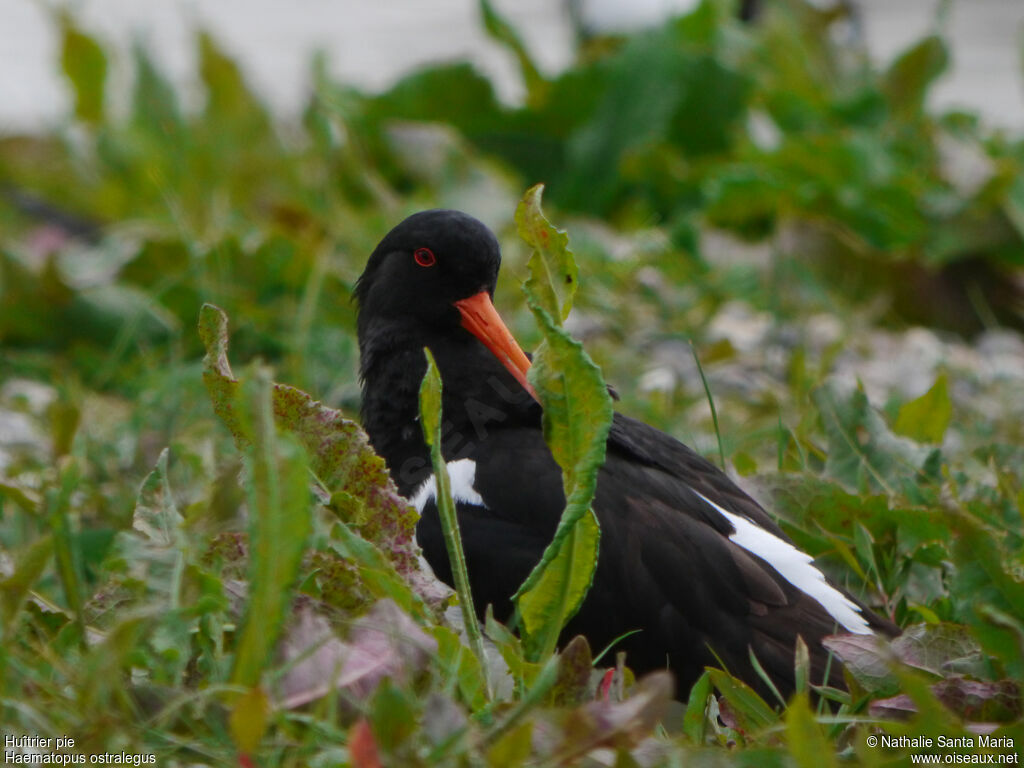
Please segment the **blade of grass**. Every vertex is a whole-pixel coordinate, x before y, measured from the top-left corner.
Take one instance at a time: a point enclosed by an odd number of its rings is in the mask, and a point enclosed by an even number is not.
[[[239,404],[245,412],[242,417],[251,425],[252,444],[247,452],[251,475],[249,486],[250,536],[250,592],[232,674],[232,682],[251,687],[258,683],[284,622],[306,539],[312,524],[307,462],[304,452],[289,435],[276,433],[271,399],[272,383],[268,369],[259,366],[250,380],[244,382]]]
[[[721,467],[724,471],[726,467],[723,445],[721,437],[717,412],[712,394],[700,360],[695,347],[691,340],[690,346],[706,395],[710,408],[717,444]]]
[[[787,706],[785,699],[781,694],[769,675],[760,663],[753,651],[753,649],[749,647],[749,657],[752,665],[756,673],[783,707]]]
[[[68,605],[74,616],[80,635],[81,642],[85,643],[85,625],[83,609],[83,578],[78,553],[73,541],[69,516],[70,498],[80,482],[80,473],[77,462],[71,458],[65,458],[58,463],[57,487],[48,488],[44,495],[45,515],[53,535],[54,551],[59,579]]]
[[[505,733],[513,727],[530,711],[544,702],[550,689],[554,686],[558,679],[559,659],[558,655],[551,655],[539,672],[533,685],[522,698],[484,737],[484,744],[493,744]]]
[[[420,386],[420,419],[425,440],[430,448],[431,459],[436,485],[436,500],[443,533],[466,631],[472,648],[486,675],[487,665],[483,643],[483,637],[475,611],[460,534],[457,514],[446,463],[441,450],[442,383],[439,371],[430,350],[425,348],[424,352],[427,359],[427,370]],[[490,682],[487,686],[487,698],[491,698]]]

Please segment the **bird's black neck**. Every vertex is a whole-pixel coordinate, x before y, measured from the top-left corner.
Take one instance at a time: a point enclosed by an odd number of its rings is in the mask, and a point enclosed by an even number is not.
[[[425,444],[419,419],[419,388],[426,369],[424,346],[430,347],[442,377],[442,453],[448,461],[471,455],[492,430],[540,423],[540,408],[492,354],[468,332],[429,338],[416,331],[396,328],[387,333],[377,333],[360,343],[362,388],[362,421],[374,448],[385,460],[400,491],[407,495],[430,474],[429,450]]]

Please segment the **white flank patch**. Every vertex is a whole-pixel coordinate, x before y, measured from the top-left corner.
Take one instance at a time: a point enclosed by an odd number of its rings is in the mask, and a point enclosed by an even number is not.
[[[472,504],[486,508],[483,499],[474,487],[476,467],[475,461],[467,458],[446,463],[450,480],[452,495],[456,503],[462,502]],[[410,499],[411,502],[421,514],[427,503],[436,499],[437,491],[435,475],[431,474],[419,487]]]
[[[849,632],[857,634],[873,634],[856,604],[827,582],[823,573],[814,566],[812,557],[742,516],[729,512],[700,493],[694,492],[729,520],[736,532],[728,537],[741,547],[765,560],[785,579],[816,601],[841,625]]]

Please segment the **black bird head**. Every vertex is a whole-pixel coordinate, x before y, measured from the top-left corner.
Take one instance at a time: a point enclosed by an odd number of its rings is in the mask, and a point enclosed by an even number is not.
[[[355,295],[359,303],[361,321],[371,320],[377,322],[396,319],[419,324],[458,326],[461,320],[453,302],[483,292],[493,295],[501,259],[499,245],[493,233],[480,221],[462,212],[451,210],[428,210],[410,216],[392,229],[377,246],[356,286]]]
[[[435,339],[467,330],[478,338],[532,395],[533,391],[525,379],[530,362],[499,317],[491,302],[501,261],[500,248],[495,235],[480,221],[460,211],[438,209],[415,213],[393,228],[376,247],[356,285],[354,295],[359,305],[358,329],[364,372],[376,346],[397,338],[427,346]]]

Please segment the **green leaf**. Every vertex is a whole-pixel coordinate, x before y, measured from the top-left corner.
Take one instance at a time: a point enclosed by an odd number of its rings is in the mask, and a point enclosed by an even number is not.
[[[378,687],[371,703],[371,715],[372,727],[377,743],[383,750],[391,752],[408,740],[416,728],[421,714],[417,711],[416,700],[399,688],[390,679],[384,679]]]
[[[487,752],[487,764],[496,768],[519,768],[524,765],[529,758],[532,750],[533,720],[527,720],[510,729],[497,739]]]
[[[968,513],[962,512],[949,517],[949,523],[955,535],[954,558],[958,566],[953,575],[953,590],[966,598],[972,626],[977,638],[988,652],[1000,659],[1010,676],[1020,679],[1024,676],[1024,586],[1020,579],[1019,544],[1015,555],[1010,554],[1004,541],[1008,538],[1005,533],[985,525]]]
[[[268,719],[270,712],[270,701],[265,691],[258,686],[251,688],[244,694],[237,698],[233,704],[229,718],[229,725],[232,738],[239,750],[244,753],[252,753],[258,749],[268,724]]]
[[[600,529],[595,517],[589,509],[585,509],[583,515],[571,524],[562,525],[541,561],[521,587],[516,599],[525,631],[528,656],[539,659],[552,650],[562,627],[576,613],[590,587],[597,558]]]
[[[601,90],[601,100],[587,122],[577,126],[567,144],[567,178],[563,188],[559,187],[559,201],[587,211],[603,211],[613,201],[617,190],[621,188],[621,159],[627,151],[646,142],[653,142],[665,136],[673,115],[683,97],[690,58],[668,34],[660,33],[633,38],[608,64],[610,71],[605,86]]]
[[[74,109],[76,118],[91,124],[99,124],[103,118],[105,80],[107,69],[107,58],[102,48],[94,39],[75,27],[71,17],[66,13],[60,15],[60,24],[63,37],[61,55],[61,66],[72,85],[75,103]]]
[[[50,405],[48,412],[53,442],[53,454],[56,459],[69,454],[81,420],[81,414],[79,406],[64,393],[61,397]]]
[[[1005,200],[1002,207],[1007,217],[1016,230],[1019,237],[1024,238],[1024,168],[1018,168],[1012,180],[1007,187]]]
[[[949,396],[947,375],[944,373],[939,375],[930,389],[923,395],[902,405],[893,426],[894,432],[920,442],[931,443],[941,443],[952,416],[952,404]]]
[[[906,627],[900,636],[891,641],[891,649],[899,660],[905,664],[941,677],[951,673],[968,674],[974,677],[982,677],[987,674],[986,659],[978,643],[970,634],[967,628],[959,624],[941,623],[935,624],[923,623]]]
[[[847,673],[865,690],[875,695],[890,695],[896,691],[897,680],[893,672],[895,657],[887,641],[872,635],[841,634],[825,638],[821,643],[825,648],[835,654],[842,662]]]
[[[474,653],[468,650],[458,635],[446,626],[439,625],[431,628],[431,633],[438,644],[435,665],[445,685],[454,687],[458,691],[459,697],[472,711],[477,711],[487,705],[487,681],[479,659]]]
[[[683,731],[694,745],[703,745],[706,731],[708,700],[712,691],[712,684],[709,672],[705,670],[691,688],[683,719]]]
[[[506,115],[494,92],[491,82],[468,63],[451,63],[412,73],[400,81],[390,90],[374,98],[370,103],[369,116],[381,121],[406,120],[446,123],[452,125],[465,135],[470,136],[479,133],[490,134],[501,127]]]
[[[171,174],[186,173],[185,167],[168,167],[172,159],[180,163],[184,163],[184,153],[188,139],[177,96],[173,86],[161,73],[151,58],[149,49],[138,43],[134,48],[135,83],[132,106],[134,124],[157,144],[152,145],[151,162],[165,153],[162,172]]]
[[[797,694],[806,695],[808,692],[809,682],[811,678],[810,656],[808,647],[802,636],[797,635],[796,642],[796,648],[794,656],[794,688]]]
[[[530,261],[531,276],[524,286],[527,301],[545,337],[534,356],[529,377],[543,404],[543,424],[545,439],[562,471],[566,505],[554,538],[542,558],[515,596],[526,636],[526,645],[533,658],[553,651],[561,628],[578,610],[590,586],[598,554],[599,526],[590,506],[596,488],[597,474],[605,458],[606,441],[613,413],[611,399],[599,370],[580,345],[560,327],[559,320],[567,314],[575,287],[576,265],[567,246],[567,237],[550,226],[540,210],[541,186],[528,190],[515,213],[522,237],[536,249]]]
[[[0,582],[0,627],[3,637],[8,637],[30,590],[43,573],[54,551],[54,544],[52,535],[41,536],[20,552],[12,573]]]
[[[798,694],[790,703],[785,714],[788,749],[799,768],[829,768],[837,765],[833,745],[825,736],[820,726],[815,720],[806,694]]]
[[[892,64],[885,76],[884,90],[889,101],[895,111],[904,114],[920,113],[923,108],[929,87],[947,68],[949,61],[949,53],[943,40],[935,34],[924,38],[899,56]]]
[[[138,656],[138,648],[144,632],[151,624],[154,611],[149,609],[144,611],[119,615],[117,623],[108,629],[100,642],[90,647],[80,660],[76,661],[79,676],[77,689],[76,707],[81,716],[102,712],[112,716],[114,711],[122,706],[125,693],[125,679]]]
[[[713,684],[726,699],[744,731],[753,732],[772,725],[778,722],[779,716],[751,687],[724,671],[712,668],[706,670]]]
[[[576,635],[559,654],[559,669],[557,682],[551,692],[551,704],[562,706],[583,703],[589,692],[591,675],[593,668],[593,658],[587,639],[581,635]]]
[[[419,391],[419,403],[421,426],[426,444],[431,448],[441,445],[441,431],[442,383],[436,363],[430,350],[425,348],[424,352],[427,362],[427,367]]]
[[[234,128],[243,127],[250,130],[261,131],[267,128],[269,123],[266,111],[256,96],[247,86],[238,65],[221,50],[212,36],[204,32],[199,35],[200,74],[207,93],[207,114],[216,117],[218,121],[228,121]]]
[[[340,593],[339,598],[346,604],[366,605],[382,598],[390,598],[406,613],[419,618],[425,618],[430,613],[421,597],[412,591],[409,581],[397,571],[394,564],[377,546],[358,535],[349,525],[338,523],[332,530],[329,546],[341,559],[344,564],[358,566],[357,581],[334,578],[329,586]]]
[[[540,307],[560,324],[567,318],[577,288],[578,270],[572,253],[568,246],[568,233],[554,227],[544,215],[541,209],[541,198],[544,186],[540,183],[527,191],[516,210],[515,219],[520,237],[533,249],[529,264],[530,275],[524,287],[528,297],[533,296]]]
[[[923,471],[931,453],[927,448],[892,433],[879,413],[871,407],[863,390],[859,388],[848,394],[841,393],[833,386],[826,384],[812,391],[812,399],[820,414],[828,442],[827,474],[858,490],[879,489],[891,493],[898,489],[906,491],[913,482],[915,472]]]
[[[244,422],[250,425],[252,441],[246,456],[250,475],[248,501],[250,518],[249,593],[232,676],[232,682],[248,686],[257,685],[285,620],[305,543],[311,528],[311,500],[308,485],[308,466],[304,452],[292,437],[276,432],[271,401],[271,382],[268,369],[257,368],[254,375],[243,383],[238,403]]]
[[[169,483],[168,459],[169,451],[165,448],[160,454],[154,468],[144,479],[136,499],[131,531],[123,531],[118,534],[116,548],[129,563],[132,573],[146,584],[160,598],[163,610],[173,610],[179,607],[187,545],[183,531],[183,519],[175,503]]]
[[[479,0],[479,7],[485,30],[494,40],[508,48],[516,58],[526,87],[529,103],[535,105],[542,103],[548,91],[548,84],[538,69],[515,28],[496,11],[490,0]]]

